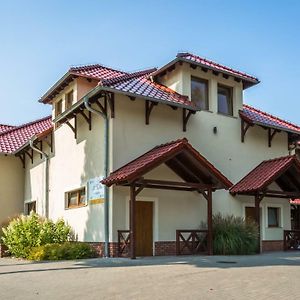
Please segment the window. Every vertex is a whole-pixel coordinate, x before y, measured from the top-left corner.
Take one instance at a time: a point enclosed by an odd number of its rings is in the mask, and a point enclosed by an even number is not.
[[[221,85],[218,85],[218,113],[224,114],[227,115],[233,115],[233,106],[232,93],[233,95],[232,89],[233,88]]]
[[[79,189],[70,191],[65,193],[65,200],[66,208],[72,208],[81,207],[86,205],[86,196],[85,189],[84,187]]]
[[[55,107],[55,117],[58,117],[62,112],[62,99],[60,99],[60,100],[56,102]]]
[[[208,96],[208,81],[206,80],[194,77],[191,77],[191,101],[198,107],[203,110],[207,110],[209,109]]]
[[[70,108],[72,106],[74,97],[74,94],[73,90],[68,93],[67,92],[65,100],[66,102],[66,109]]]
[[[268,227],[279,227],[279,211],[280,211],[278,207],[268,207]]]
[[[33,202],[26,203],[25,208],[26,211],[24,212],[28,215],[29,215],[31,211],[36,212],[36,201],[31,201]]]

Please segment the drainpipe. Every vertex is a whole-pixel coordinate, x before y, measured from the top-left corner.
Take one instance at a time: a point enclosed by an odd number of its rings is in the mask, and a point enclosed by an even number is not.
[[[45,193],[44,197],[45,203],[45,217],[48,218],[49,216],[49,157],[46,153],[35,147],[33,143],[36,138],[35,136],[29,140],[29,144],[31,148],[32,149],[40,154],[41,154],[45,161],[45,171],[44,169],[45,175]]]
[[[89,98],[85,96],[84,100],[84,104],[86,109],[91,112],[102,117],[104,121],[104,177],[106,178],[109,174],[108,175],[109,153],[109,124],[107,115],[91,107],[89,102]],[[104,189],[104,220],[105,242],[105,257],[109,257],[109,191],[107,186],[105,186]]]

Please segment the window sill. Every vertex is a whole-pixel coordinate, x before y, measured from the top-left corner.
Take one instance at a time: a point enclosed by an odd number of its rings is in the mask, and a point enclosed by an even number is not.
[[[283,229],[283,227],[279,226],[269,226],[266,228],[271,229]]]
[[[65,207],[65,210],[69,210],[81,208],[89,206],[86,204],[83,205],[73,206]]]
[[[238,119],[238,117],[231,115],[225,114],[218,112],[217,114],[221,116],[227,117],[235,119]]]

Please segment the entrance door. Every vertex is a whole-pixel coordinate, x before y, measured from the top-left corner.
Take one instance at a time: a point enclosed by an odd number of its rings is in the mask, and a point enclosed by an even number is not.
[[[246,221],[250,219],[253,221],[256,221],[255,210],[255,208],[253,207],[245,207],[245,213]]]
[[[153,256],[153,202],[143,201],[137,201],[136,204],[136,256]]]
[[[248,220],[250,219],[254,221],[256,221],[255,214],[255,207],[245,207],[245,218],[247,223],[247,218]],[[260,232],[262,235],[262,210],[260,206]]]

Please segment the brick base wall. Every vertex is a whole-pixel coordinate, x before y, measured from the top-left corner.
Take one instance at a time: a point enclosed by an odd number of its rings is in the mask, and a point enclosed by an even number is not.
[[[273,241],[269,240],[271,241],[262,241],[262,252],[275,251],[283,251],[284,249],[283,240],[271,240]]]
[[[155,256],[171,256],[176,255],[176,242],[174,241],[158,241],[160,242],[155,242]]]
[[[105,253],[105,243],[103,242],[88,242],[88,244],[92,246],[95,250],[97,255],[97,257],[104,257]],[[116,242],[110,242],[109,245],[109,249],[110,257],[117,257],[118,255],[118,243]]]

